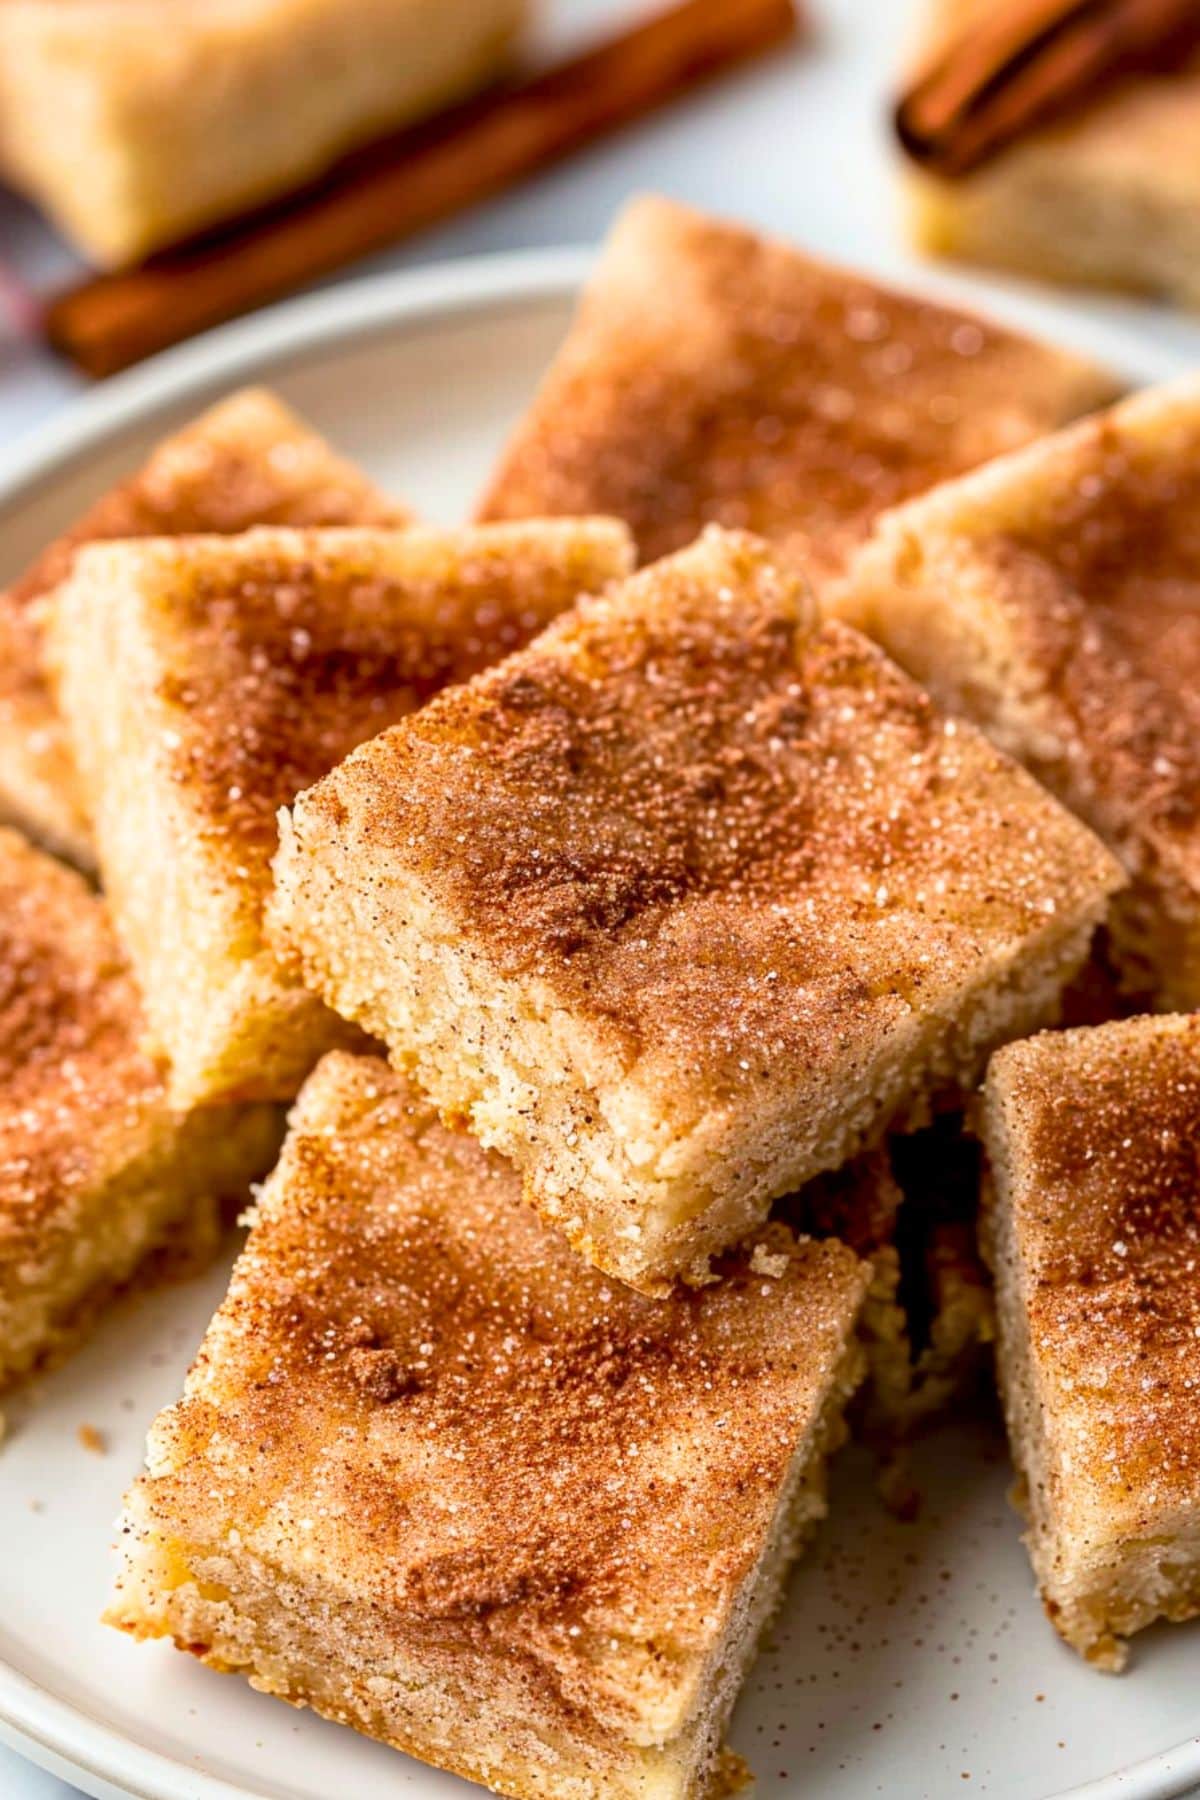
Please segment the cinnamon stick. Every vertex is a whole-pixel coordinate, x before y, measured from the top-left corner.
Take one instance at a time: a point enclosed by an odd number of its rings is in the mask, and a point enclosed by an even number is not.
[[[1140,71],[1171,69],[1200,42],[1200,4],[1195,0],[1008,0],[980,17],[939,52],[901,98],[894,113],[897,136],[911,158],[937,174],[953,178],[972,172],[1036,126],[1048,123],[1090,97],[1108,81]]]
[[[54,347],[90,375],[103,376],[301,286],[364,254],[383,248],[500,191],[717,74],[775,46],[797,31],[799,17],[795,0],[687,0],[577,58],[478,99],[447,118],[361,155],[320,186],[205,241],[161,254],[139,268],[93,278],[50,302],[42,326]]]

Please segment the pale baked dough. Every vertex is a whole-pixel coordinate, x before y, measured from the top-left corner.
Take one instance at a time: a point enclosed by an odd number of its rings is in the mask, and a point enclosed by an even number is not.
[[[702,1278],[710,1255],[745,1235],[777,1197],[878,1141],[889,1127],[921,1121],[932,1096],[976,1081],[989,1048],[1051,1019],[1121,873],[1099,842],[971,727],[944,719],[921,691],[856,631],[817,622],[800,578],[758,539],[711,528],[697,544],[577,608],[526,648],[355,752],[284,815],[270,922],[315,988],[340,1012],[381,1038],[442,1106],[519,1164],[534,1201],[592,1261],[649,1292],[683,1272]]]
[[[948,180],[909,166],[904,178],[907,223],[918,246],[928,252],[1008,269],[1054,281],[1147,292],[1192,307],[1200,305],[1200,56],[1194,56],[1168,74],[1128,78],[1022,138],[966,177]],[[934,0],[919,53],[927,53],[992,0]]]
[[[85,547],[51,608],[47,651],[94,825],[102,881],[145,998],[148,1017],[169,1059],[171,1098],[181,1106],[232,1098],[289,1099],[324,1049],[358,1038],[284,968],[262,938],[262,916],[277,839],[276,812],[362,741],[519,646],[577,598],[627,571],[632,556],[626,528],[613,521],[554,521],[462,529],[298,531],[265,527],[239,536],[143,540]]]
[[[201,0],[5,0],[0,7],[0,169],[43,206],[86,255],[102,265],[123,265],[317,177],[344,152],[456,101],[502,68],[529,9],[527,0]]]
[[[687,1800],[722,1790],[721,1734],[793,1556],[824,1510],[824,1465],[862,1366],[852,1329],[868,1273],[849,1250],[772,1228],[767,1273],[753,1250],[727,1262],[720,1285],[650,1301],[590,1270],[525,1206],[512,1168],[451,1129],[379,1060],[333,1055],[318,1066],[297,1103],[285,1152],[262,1195],[255,1226],[178,1404],[159,1416],[121,1528],[121,1571],[109,1621],[140,1637],[169,1637],[201,1660],[519,1800]]]
[[[89,824],[63,725],[46,682],[42,658],[43,614],[46,598],[68,573],[77,547],[89,541],[202,532],[237,533],[254,524],[277,523],[298,526],[400,524],[408,517],[404,508],[386,498],[268,391],[249,388],[228,398],[161,443],[138,472],[95,502],[79,522],[56,541],[0,597],[0,822],[15,824],[50,849],[89,871],[95,862]],[[0,0],[0,22],[7,10]]]
[[[155,1253],[182,1250],[193,1258],[217,1247],[223,1200],[237,1202],[272,1163],[283,1123],[273,1107],[218,1108],[185,1114],[169,1108],[162,1068],[147,1049],[145,1017],[102,903],[75,873],[57,864],[10,831],[0,828],[0,1388],[75,1344],[112,1292],[140,1274]]]
[[[1167,1016],[1044,1035],[1004,1050],[992,1059],[982,1120],[992,1173],[983,1237],[997,1277],[999,1370],[1011,1442],[1030,1525],[1027,1541],[1047,1613],[1062,1637],[1091,1662],[1113,1670],[1123,1665],[1126,1637],[1160,1618],[1183,1620],[1200,1614],[1200,1189],[1196,1145],[1200,1135],[1200,1016]]]

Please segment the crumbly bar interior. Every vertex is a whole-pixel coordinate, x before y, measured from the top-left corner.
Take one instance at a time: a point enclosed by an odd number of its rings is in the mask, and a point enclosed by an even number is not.
[[[1186,1302],[1178,1290],[1190,1264],[1185,1234],[1176,1239],[1159,1276],[1150,1273],[1158,1242],[1128,1246],[1116,1238],[1106,1246],[1120,1273],[1093,1274],[1085,1310],[1074,1305],[1095,1251],[1088,1249],[1081,1269],[1071,1269],[1061,1233],[1038,1208],[1038,1166],[1028,1145],[1054,1129],[1045,1116],[1019,1123],[1007,1086],[1007,1057],[1038,1047],[1036,1041],[1005,1054],[1004,1076],[991,1077],[981,1115],[990,1161],[984,1187],[981,1240],[995,1275],[1000,1390],[1018,1476],[1018,1498],[1030,1525],[1025,1539],[1047,1615],[1063,1638],[1098,1669],[1119,1670],[1125,1664],[1126,1638],[1161,1618],[1180,1621],[1200,1614],[1200,1512],[1178,1478],[1190,1459],[1186,1367]],[[1176,1154],[1167,1101],[1159,1128],[1138,1123],[1137,1095],[1146,1027],[1172,1031],[1181,1021],[1161,1019],[1066,1033],[1078,1042],[1124,1031],[1133,1110],[1108,1119],[1105,1094],[1096,1090],[1096,1172],[1126,1189],[1126,1232],[1141,1206],[1150,1218],[1150,1187],[1139,1203],[1137,1185],[1158,1157]],[[1121,1329],[1122,1311],[1138,1360],[1115,1373],[1110,1394],[1096,1376],[1105,1361],[1104,1332]],[[1128,1151],[1134,1161],[1108,1178],[1102,1171]],[[1158,1392],[1175,1394],[1176,1411],[1164,1419]],[[1082,1238],[1095,1220],[1077,1219],[1073,1237]],[[1069,1354],[1070,1379],[1060,1379],[1058,1359]],[[1116,1282],[1115,1310],[1106,1313],[1105,1296]],[[1058,1091],[1067,1089],[1067,1075],[1048,1075]],[[1154,1446],[1161,1431],[1168,1433],[1166,1455]],[[1116,1474],[1120,1474],[1119,1514],[1113,1510]],[[1170,1467],[1169,1498],[1158,1492]],[[1083,1192],[1082,1208],[1097,1203]]]

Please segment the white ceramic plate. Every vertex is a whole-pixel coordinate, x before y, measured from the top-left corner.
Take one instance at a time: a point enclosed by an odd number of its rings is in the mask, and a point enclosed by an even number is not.
[[[853,1450],[838,1461],[831,1518],[794,1580],[785,1613],[735,1715],[733,1741],[757,1770],[761,1800],[813,1794],[829,1800],[983,1793],[1012,1800],[1070,1793],[1102,1800],[1164,1800],[1200,1783],[1200,1627],[1154,1630],[1139,1638],[1129,1674],[1115,1680],[1090,1672],[1056,1642],[1037,1605],[1016,1519],[1004,1502],[1009,1472],[996,1428],[942,1431],[919,1449],[917,1473],[927,1499],[916,1524],[892,1521],[876,1501],[869,1459]],[[184,1372],[224,1285],[224,1268],[208,1279],[124,1305],[79,1357],[9,1407],[10,1437],[0,1455],[0,1736],[94,1795],[159,1800],[396,1800],[468,1800],[465,1785],[206,1670],[162,1646],[138,1647],[97,1624],[110,1579],[111,1524],[152,1414],[178,1393]],[[519,414],[563,331],[584,261],[571,252],[468,263],[341,288],[256,318],[174,354],[80,401],[0,472],[0,581],[9,576],[158,435],[243,380],[266,379],[381,481],[434,519],[462,517],[508,424]],[[1086,319],[1065,304],[1004,298],[1004,314],[1148,380],[1178,372],[1177,364]],[[89,1453],[77,1438],[83,1423],[104,1435],[106,1454]],[[937,280],[938,292],[980,289]]]

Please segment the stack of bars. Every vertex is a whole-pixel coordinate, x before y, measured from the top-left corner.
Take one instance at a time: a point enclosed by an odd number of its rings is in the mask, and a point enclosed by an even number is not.
[[[1200,384],[1123,401],[1105,372],[977,319],[906,297],[662,201],[642,201],[620,220],[566,344],[496,469],[475,525],[436,530],[414,522],[265,394],[240,394],[164,445],[0,600],[8,656],[0,702],[0,873],[0,1377],[14,1380],[63,1353],[111,1292],[218,1242],[222,1207],[266,1175],[227,1296],[127,1498],[112,1621],[514,1797],[704,1796],[739,1779],[723,1735],[738,1689],[797,1552],[824,1510],[824,1463],[852,1425],[887,1443],[974,1392],[995,1353],[1042,1596],[1064,1638],[1105,1667],[1150,1619],[1200,1612],[1200,1464],[1192,1404],[1200,1313],[1200,1026],[1174,1010],[1200,1003]]]

